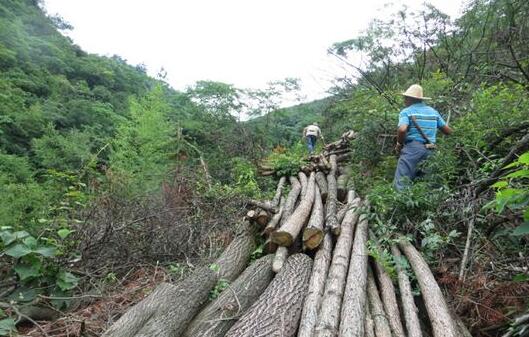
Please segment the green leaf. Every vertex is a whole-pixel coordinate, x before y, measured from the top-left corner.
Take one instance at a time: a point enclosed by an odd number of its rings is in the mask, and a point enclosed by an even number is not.
[[[11,318],[8,318],[0,320],[0,336],[8,336],[12,335],[12,333],[16,332],[15,320]]]
[[[525,178],[529,177],[529,169],[520,169],[522,170],[518,170],[507,175],[506,178]]]
[[[18,239],[20,240],[25,238],[31,235],[28,232],[24,231],[17,231],[13,233],[17,240]]]
[[[10,244],[14,241],[16,240],[16,238],[11,231],[3,231],[1,233],[0,231],[0,236],[5,246],[9,245]]]
[[[518,162],[522,164],[529,165],[529,152],[527,152],[523,154],[518,158],[517,162]]]
[[[528,208],[524,211],[523,215],[524,221],[529,222],[529,208]]]
[[[221,271],[220,270],[220,266],[217,264],[214,263],[209,266],[209,267],[212,271],[217,272]]]
[[[8,298],[17,302],[30,302],[34,300],[37,296],[37,294],[42,292],[42,290],[37,291],[36,289],[28,288],[24,287],[20,287],[14,292]]]
[[[57,233],[61,239],[64,239],[69,236],[72,232],[71,230],[64,228],[59,230],[58,229]]]
[[[19,276],[21,278],[19,279],[23,281],[29,278],[36,277],[40,276],[42,274],[40,270],[40,264],[35,263],[30,265],[22,264],[15,266],[14,270]]]
[[[527,274],[519,274],[513,277],[513,281],[518,282],[524,282],[529,281],[529,275]]]
[[[5,254],[15,258],[19,258],[26,255],[31,253],[32,251],[30,248],[23,244],[18,243],[20,244],[16,244],[9,247],[5,250]]]
[[[527,222],[523,224],[514,229],[514,230],[512,233],[512,234],[517,236],[520,235],[525,235],[529,234],[529,222]]]
[[[31,236],[24,238],[23,242],[26,246],[32,249],[36,248],[38,244],[36,239],[33,237]]]
[[[45,257],[51,257],[56,256],[57,252],[56,248],[52,246],[39,246],[38,248],[34,250],[34,252],[41,255]]]
[[[56,283],[59,288],[64,291],[69,290],[75,288],[78,284],[79,279],[76,276],[69,272],[68,272],[63,271],[58,274],[57,278]]]
[[[508,183],[505,181],[499,181],[490,186],[492,187],[497,188],[502,188],[508,186]]]

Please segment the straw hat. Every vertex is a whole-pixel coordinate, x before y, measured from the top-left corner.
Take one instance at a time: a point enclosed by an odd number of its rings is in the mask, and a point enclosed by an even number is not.
[[[413,84],[401,95],[405,96],[423,100],[428,100],[432,98],[427,97],[423,97],[423,87],[417,84]]]

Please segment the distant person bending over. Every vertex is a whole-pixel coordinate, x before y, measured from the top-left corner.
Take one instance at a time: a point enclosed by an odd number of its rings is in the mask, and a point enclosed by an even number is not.
[[[316,146],[316,142],[319,137],[323,138],[321,133],[321,129],[319,128],[318,123],[315,122],[310,125],[304,128],[303,135],[304,138],[306,138],[308,149],[311,154],[314,152]]]
[[[437,128],[444,134],[450,135],[452,130],[437,111],[423,102],[423,100],[428,100],[428,97],[423,97],[423,89],[419,84],[414,84],[408,88],[406,92],[402,94],[404,97],[404,103],[406,107],[400,112],[398,125],[396,151],[399,156],[398,162],[395,174],[394,185],[399,192],[404,189],[409,181],[413,181],[417,174],[417,165],[422,161],[428,158],[435,147]]]

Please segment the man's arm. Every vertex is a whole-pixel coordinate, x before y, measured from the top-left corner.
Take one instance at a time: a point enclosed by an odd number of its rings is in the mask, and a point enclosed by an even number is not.
[[[399,126],[397,130],[397,143],[395,147],[395,151],[398,153],[399,153],[403,146],[407,132],[408,128],[408,126],[407,124],[403,124]]]
[[[453,130],[447,125],[445,125],[439,128],[439,129],[443,134],[447,135],[451,135],[453,132]]]

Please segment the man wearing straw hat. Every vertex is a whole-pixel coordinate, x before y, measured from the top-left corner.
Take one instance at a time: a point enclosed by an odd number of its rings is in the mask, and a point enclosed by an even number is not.
[[[417,84],[412,85],[403,93],[405,108],[400,112],[398,125],[396,151],[399,156],[394,182],[395,188],[400,191],[406,187],[408,182],[413,181],[417,175],[417,165],[428,157],[435,148],[437,128],[444,134],[448,135],[452,133],[452,130],[437,111],[422,101],[431,99],[423,96],[423,88]]]

